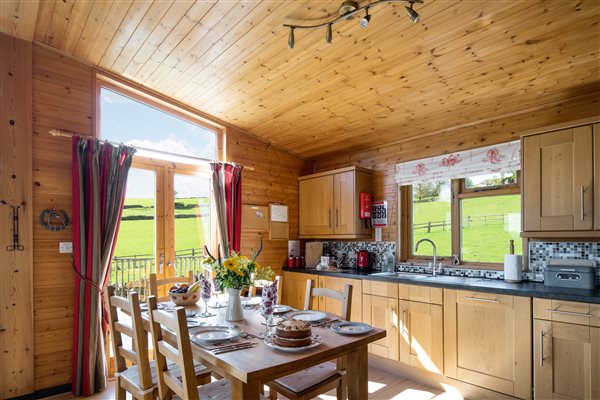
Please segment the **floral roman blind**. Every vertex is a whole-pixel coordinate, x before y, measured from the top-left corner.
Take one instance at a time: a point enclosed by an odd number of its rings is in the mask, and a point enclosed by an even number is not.
[[[493,173],[514,171],[520,169],[520,140],[511,142],[468,150],[453,153],[445,155],[396,164],[396,182],[400,185],[409,185],[433,181],[456,179]]]

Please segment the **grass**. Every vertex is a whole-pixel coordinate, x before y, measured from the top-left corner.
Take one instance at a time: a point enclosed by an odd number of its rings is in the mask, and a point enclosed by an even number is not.
[[[504,254],[508,253],[510,238],[515,241],[515,253],[522,254],[522,242],[520,238],[520,216],[514,214],[520,213],[520,198],[517,194],[510,196],[497,196],[463,200],[461,214],[463,225],[461,232],[462,250],[462,260],[477,262],[503,262]],[[431,202],[415,203],[413,216],[415,224],[439,221],[450,221],[450,203],[439,201]],[[429,238],[436,243],[438,256],[451,256],[451,230],[447,226],[445,231],[439,226],[427,234],[427,229],[418,229],[414,231],[413,244],[423,238]],[[508,218],[509,223],[503,224],[498,221],[493,221],[485,224],[483,220],[477,220],[466,227],[467,216],[478,216],[501,213],[514,215]],[[432,255],[431,245],[423,242],[417,255]]]

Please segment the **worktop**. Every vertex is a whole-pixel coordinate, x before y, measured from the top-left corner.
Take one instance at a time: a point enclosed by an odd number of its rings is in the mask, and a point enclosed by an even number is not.
[[[476,291],[482,292],[551,299],[573,301],[600,304],[600,289],[588,290],[547,287],[542,283],[538,282],[509,283],[502,280],[442,275],[434,277],[428,275],[404,273],[400,276],[377,276],[378,271],[365,272],[354,269],[345,269],[334,272],[330,271],[319,271],[315,269],[295,269],[283,268],[287,272],[295,272],[355,279],[382,281],[454,289]]]

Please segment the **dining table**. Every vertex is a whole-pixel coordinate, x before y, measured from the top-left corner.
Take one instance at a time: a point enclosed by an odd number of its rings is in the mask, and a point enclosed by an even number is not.
[[[386,337],[386,331],[375,327],[369,332],[359,335],[345,335],[337,333],[330,329],[330,323],[312,327],[312,334],[322,337],[322,343],[316,347],[296,352],[285,352],[269,347],[261,337],[265,330],[265,320],[257,309],[244,309],[244,320],[232,322],[225,321],[225,308],[208,309],[213,315],[209,317],[195,317],[193,321],[200,321],[200,326],[213,325],[222,325],[235,326],[247,335],[244,339],[257,343],[254,347],[218,354],[191,339],[193,358],[230,382],[232,399],[239,400],[252,400],[260,398],[262,386],[266,383],[327,361],[344,360],[343,364],[346,368],[347,395],[350,400],[362,400],[368,398],[368,344]],[[193,305],[184,307],[188,314],[200,315],[205,306]],[[176,344],[175,333],[165,329],[162,336],[166,340]],[[149,331],[150,326],[147,314],[143,312],[145,328]],[[165,309],[175,309],[172,302],[161,303]],[[189,327],[190,337],[194,336],[195,327]]]

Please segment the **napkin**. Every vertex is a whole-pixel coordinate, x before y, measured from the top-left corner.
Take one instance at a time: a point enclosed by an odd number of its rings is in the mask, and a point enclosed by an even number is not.
[[[277,299],[277,280],[272,283],[273,284],[268,284],[263,287],[262,292],[261,312],[267,315],[271,315],[273,312],[273,308],[276,303]]]

